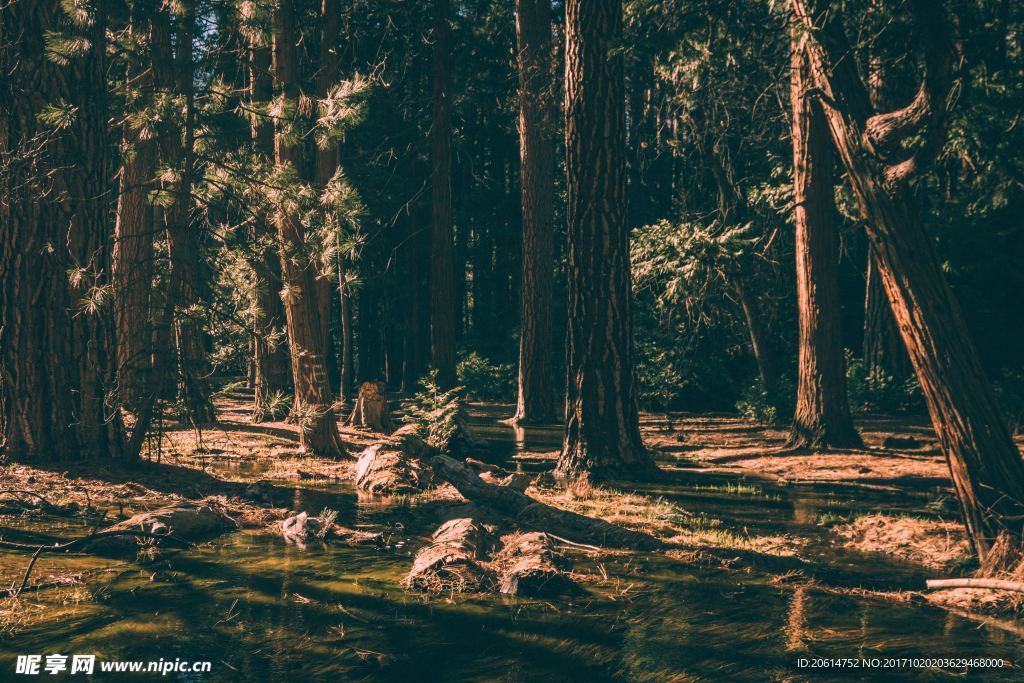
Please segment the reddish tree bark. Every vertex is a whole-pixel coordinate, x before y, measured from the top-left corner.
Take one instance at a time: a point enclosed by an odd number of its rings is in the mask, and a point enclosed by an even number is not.
[[[196,424],[210,423],[216,420],[208,379],[210,373],[202,325],[196,314],[207,278],[203,270],[198,245],[191,221],[193,176],[195,172],[194,140],[195,126],[193,45],[195,18],[187,5],[186,10],[179,19],[180,26],[172,47],[170,20],[167,9],[161,9],[154,14],[151,24],[151,41],[154,79],[158,90],[176,95],[185,99],[186,117],[183,131],[174,120],[162,121],[158,128],[158,140],[164,163],[176,171],[177,176],[169,190],[173,195],[173,202],[163,210],[170,258],[171,297],[174,304],[174,326],[179,368],[179,399],[189,419]]]
[[[567,339],[567,382],[566,435],[556,471],[565,476],[587,476],[595,479],[644,475],[656,469],[640,437],[634,381],[631,334],[629,236],[626,220],[625,130],[623,92],[623,59],[614,49],[622,37],[622,0],[568,0],[566,7],[566,144],[569,325]]]
[[[156,140],[144,136],[130,121],[124,121],[121,150],[122,165],[119,174],[119,190],[114,237],[112,268],[114,292],[114,315],[117,344],[118,388],[121,403],[135,409],[147,387],[152,360],[152,315],[151,300],[153,279],[155,223],[153,207],[148,198],[153,187],[156,156]],[[145,103],[151,100],[153,86],[152,72],[148,65],[132,57],[127,73],[128,80],[134,81]],[[131,17],[129,32],[136,36],[145,32],[149,19],[136,15]]]
[[[47,59],[46,32],[74,29],[57,0],[37,0],[0,4],[0,127],[0,318],[0,454],[27,459],[118,457],[124,453],[122,421],[113,393],[116,354],[110,309],[97,298],[109,284],[109,166],[110,156],[107,114],[105,15],[98,11],[84,30],[89,47],[85,54],[72,56],[66,66]],[[52,105],[73,113],[62,126],[47,121],[41,114]]]
[[[552,421],[556,416],[556,394],[552,376],[553,228],[554,126],[551,103],[554,85],[552,75],[551,0],[517,0],[516,10],[518,43],[520,172],[522,223],[521,337],[519,355],[517,409],[512,421],[519,423]]]
[[[912,0],[908,3],[922,47],[924,70],[920,88],[910,106],[881,114],[872,109],[866,89],[850,57],[853,53],[840,25],[834,19],[826,23],[816,1],[790,0],[795,17],[814,38],[807,43],[811,68],[833,139],[864,218],[869,239],[877,255],[880,275],[910,358],[916,372],[960,502],[968,534],[978,555],[983,559],[999,534],[1008,533],[1019,548],[1024,527],[1024,461],[1010,434],[965,325],[956,299],[948,285],[910,190],[909,180],[918,174],[944,142],[945,103],[950,85],[951,59],[948,22],[943,5],[925,0]],[[908,151],[898,144],[913,134],[922,142]]]
[[[799,349],[796,405],[791,432],[791,443],[807,447],[859,447],[863,445],[851,418],[846,392],[843,353],[840,331],[838,260],[838,237],[836,229],[833,184],[833,157],[827,122],[819,105],[811,96],[811,79],[801,33],[794,30],[791,61],[792,140],[794,159],[794,204],[796,240],[796,265],[799,325]]]
[[[254,248],[250,263],[255,275],[255,288],[256,308],[254,324],[254,401],[252,419],[256,423],[268,419],[267,408],[268,400],[276,393],[285,393],[291,390],[290,365],[285,333],[286,317],[280,293],[282,288],[280,259],[276,232],[268,217],[262,210],[254,218],[253,236]],[[272,160],[274,155],[274,135],[272,121],[257,112],[260,106],[270,101],[273,94],[271,49],[254,39],[249,46],[249,86],[251,133],[255,151],[264,160]],[[252,12],[252,7],[247,5],[242,10]]]
[[[343,452],[343,446],[337,428],[337,421],[332,406],[332,394],[324,356],[323,337],[320,326],[314,268],[303,253],[303,227],[299,215],[282,206],[277,221],[278,240],[281,252],[281,269],[285,293],[284,300],[291,356],[291,364],[295,396],[293,412],[298,418],[301,448],[329,457],[339,457]],[[275,89],[288,99],[296,103],[299,98],[294,0],[282,0],[274,13],[274,35],[273,56]],[[275,142],[275,162],[281,166],[291,166],[297,176],[303,162],[301,146],[290,142],[285,135],[277,134]]]

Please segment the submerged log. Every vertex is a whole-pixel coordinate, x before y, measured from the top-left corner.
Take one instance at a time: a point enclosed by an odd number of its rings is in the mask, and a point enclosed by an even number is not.
[[[416,553],[412,569],[403,582],[407,588],[432,592],[452,591],[459,592],[478,592],[487,590],[495,584],[496,580],[492,572],[479,562],[486,558],[494,540],[489,531],[481,524],[470,518],[458,518],[444,523],[433,534],[432,543]]]
[[[466,498],[475,503],[485,504],[514,519],[519,525],[550,532],[577,542],[599,546],[632,549],[658,549],[666,546],[663,542],[648,534],[623,528],[604,521],[549,506],[510,486],[499,486],[485,482],[467,465],[444,455],[432,458],[431,462],[436,476],[450,483]]]
[[[151,511],[138,514],[105,529],[101,533],[105,532],[112,535],[99,537],[87,547],[96,548],[124,549],[137,547],[137,540],[130,535],[114,535],[114,532],[142,532],[147,537],[159,543],[162,536],[189,543],[204,541],[226,532],[237,530],[238,526],[234,520],[222,512],[208,505],[188,503],[180,503]]]
[[[499,575],[499,591],[503,594],[540,597],[549,596],[572,595],[585,591],[565,573],[572,566],[566,557],[556,551],[549,535],[541,532],[522,533],[516,532],[503,538],[504,547],[494,556],[492,565]]]
[[[360,386],[356,403],[347,423],[351,426],[364,427],[379,432],[390,433],[393,429],[393,424],[386,397],[386,386],[384,382],[367,381]]]

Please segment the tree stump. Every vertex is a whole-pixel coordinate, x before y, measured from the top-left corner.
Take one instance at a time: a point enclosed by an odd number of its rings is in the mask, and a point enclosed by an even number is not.
[[[393,430],[393,425],[386,399],[386,390],[384,382],[370,382],[363,383],[360,387],[356,404],[348,421],[349,426],[364,427],[380,432],[389,433]]]

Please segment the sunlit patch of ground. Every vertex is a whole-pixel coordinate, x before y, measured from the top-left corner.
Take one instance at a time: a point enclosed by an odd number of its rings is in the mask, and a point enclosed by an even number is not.
[[[832,530],[835,535],[845,541],[847,546],[870,552],[884,552],[938,571],[956,571],[970,561],[971,555],[962,524],[957,521],[945,521],[909,516],[894,516],[879,514],[869,514],[856,517],[850,521],[834,526]]]
[[[574,483],[564,489],[557,489],[533,486],[527,491],[529,495],[554,507],[601,519],[616,525],[648,533],[671,544],[745,550],[774,555],[794,555],[801,544],[800,539],[784,535],[770,536],[744,534],[727,528],[722,521],[701,513],[692,513],[661,497],[633,493],[606,486],[594,486],[584,483]]]
[[[921,419],[897,419],[874,418],[861,420],[859,425],[865,445],[863,450],[793,450],[787,448],[788,432],[780,427],[759,425],[731,416],[670,416],[648,416],[642,426],[645,441],[651,448],[716,470],[729,471],[746,470],[775,476],[789,482],[825,482],[888,486],[898,485],[933,486],[948,481],[948,469],[929,426]],[[895,440],[898,446],[889,445]]]

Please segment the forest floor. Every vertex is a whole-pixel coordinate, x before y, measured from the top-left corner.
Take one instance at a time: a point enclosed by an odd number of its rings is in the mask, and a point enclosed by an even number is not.
[[[659,483],[560,488],[540,478],[526,493],[543,503],[651,534],[670,545],[669,558],[734,571],[767,573],[780,583],[802,582],[822,590],[858,593],[888,600],[928,600],[947,608],[1005,615],[1019,611],[1018,596],[966,589],[921,595],[907,576],[957,576],[971,569],[970,553],[960,526],[944,460],[926,421],[870,416],[859,421],[866,449],[846,451],[787,451],[785,429],[751,424],[731,415],[644,415],[641,433],[668,477],[690,481],[690,498],[684,500]],[[353,459],[342,462],[307,456],[298,451],[296,427],[284,421],[251,424],[249,397],[240,391],[218,399],[219,423],[197,430],[169,424],[152,438],[147,460],[134,468],[108,463],[57,463],[48,467],[13,463],[2,468],[0,514],[6,541],[35,542],[39,534],[19,531],[16,519],[32,511],[14,504],[39,499],[52,509],[70,510],[111,521],[182,500],[207,501],[227,511],[246,529],[266,529],[299,510],[294,490],[279,482],[350,482],[354,477],[354,456],[383,435],[342,425],[340,431]],[[729,519],[736,507],[724,507],[721,500],[747,497],[764,508],[784,505],[781,492],[789,487],[804,488],[828,502],[839,494],[862,503],[854,507],[813,506],[802,520],[799,507],[793,514],[796,524],[762,523],[755,519]],[[888,557],[910,567],[910,575],[865,584],[863,573],[850,573],[830,560],[841,549]],[[541,445],[501,454],[503,466],[541,473],[556,460],[559,430],[551,427]],[[470,405],[470,417],[481,423],[503,413],[504,406]],[[450,484],[418,496],[447,503],[461,498]],[[893,500],[912,501],[906,513],[894,508]],[[59,583],[63,577],[50,575],[39,579]]]

